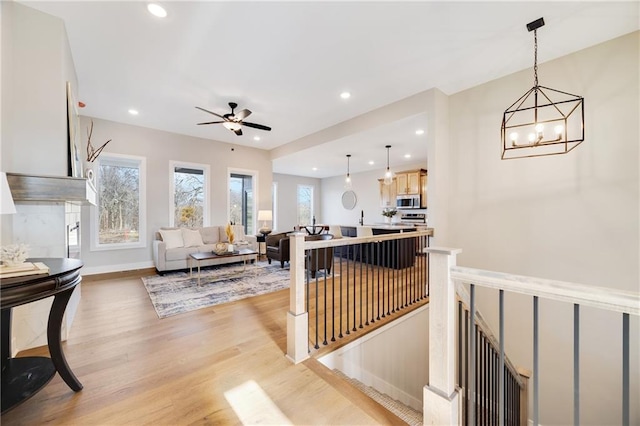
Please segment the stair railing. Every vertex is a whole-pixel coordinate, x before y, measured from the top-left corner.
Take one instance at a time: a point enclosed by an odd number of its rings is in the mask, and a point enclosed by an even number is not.
[[[499,372],[505,371],[504,362],[504,291],[531,296],[533,303],[533,425],[539,424],[538,307],[540,298],[574,304],[574,390],[574,424],[580,424],[580,394],[579,381],[580,373],[579,330],[581,305],[620,313],[622,317],[622,384],[621,394],[622,424],[627,426],[630,421],[630,410],[629,319],[630,315],[640,316],[640,294],[626,291],[503,273],[455,266],[458,249],[429,248],[430,266],[429,383],[424,390],[424,424],[458,424],[463,412],[462,404],[455,378],[455,320],[456,290],[469,285],[469,303],[471,330],[467,349],[477,348],[475,325],[477,321],[475,298],[476,285],[499,290]],[[467,425],[482,424],[483,420],[476,418],[476,387],[474,382],[468,385]],[[498,425],[505,425],[505,380],[499,380],[499,414]],[[468,355],[470,369],[474,369],[476,350],[471,350]],[[528,418],[519,419],[519,424],[527,424]]]
[[[428,295],[428,257],[422,250],[428,246],[428,239],[433,233],[429,230],[359,237],[353,237],[325,240],[307,241],[305,233],[295,233],[290,235],[290,305],[287,317],[287,356],[291,361],[298,363],[309,357],[309,341],[315,349],[373,324],[426,299]],[[317,265],[331,265],[331,269],[318,268]],[[313,333],[309,336],[310,322]]]

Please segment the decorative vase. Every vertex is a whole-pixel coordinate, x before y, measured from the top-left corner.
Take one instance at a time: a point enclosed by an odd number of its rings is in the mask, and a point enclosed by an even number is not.
[[[387,216],[385,216],[385,223],[390,224],[392,219],[391,217]]]
[[[229,243],[227,246],[227,248],[228,252],[232,252],[234,251],[234,247],[233,244]]]

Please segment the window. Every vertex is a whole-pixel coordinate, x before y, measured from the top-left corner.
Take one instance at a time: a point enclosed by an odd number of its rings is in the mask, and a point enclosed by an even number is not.
[[[314,187],[307,185],[298,185],[297,190],[298,225],[304,225],[311,224],[314,216],[313,207],[313,201]]]
[[[242,224],[244,228],[245,235],[250,235],[255,234],[255,221],[254,176],[250,174],[238,173],[231,172],[229,182],[229,219],[232,223],[237,225]]]
[[[199,164],[170,162],[171,187],[170,198],[170,225],[178,227],[200,227],[209,225],[208,197],[209,177],[209,166]]]
[[[97,196],[97,207],[92,210],[93,220],[91,250],[142,247],[146,247],[145,200],[146,187],[145,183],[146,169],[146,158],[113,154],[102,154],[98,161],[96,182]]]
[[[278,197],[278,186],[277,182],[272,182],[272,229],[277,230],[278,205],[277,201]]]

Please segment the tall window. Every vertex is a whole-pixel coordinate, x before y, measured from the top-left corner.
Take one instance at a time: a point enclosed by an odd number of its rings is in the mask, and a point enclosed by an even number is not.
[[[141,247],[146,246],[145,229],[145,191],[146,160],[142,157],[127,156],[114,154],[102,154],[98,161],[97,180],[97,208],[93,216],[95,225],[92,230],[92,249],[107,249]]]
[[[277,201],[278,197],[278,186],[277,182],[272,182],[272,229],[277,230],[278,205]]]
[[[229,217],[231,222],[237,225],[242,224],[246,235],[255,234],[254,223],[254,217],[255,205],[253,176],[245,174],[231,173],[229,182],[230,194],[229,203],[230,213]]]
[[[313,219],[314,214],[313,209],[313,203],[314,187],[307,185],[298,185],[297,190],[298,224],[306,225],[307,224],[311,224]]]
[[[172,214],[170,220],[171,226],[184,227],[200,227],[209,225],[208,201],[209,166],[205,165],[171,162],[171,183],[172,189],[170,199],[170,207]]]

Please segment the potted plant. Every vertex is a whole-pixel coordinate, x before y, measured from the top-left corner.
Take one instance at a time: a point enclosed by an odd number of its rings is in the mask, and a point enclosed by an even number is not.
[[[391,223],[392,218],[397,214],[397,209],[392,207],[388,208],[385,208],[382,213],[382,214],[385,218],[385,220],[387,223]]]

